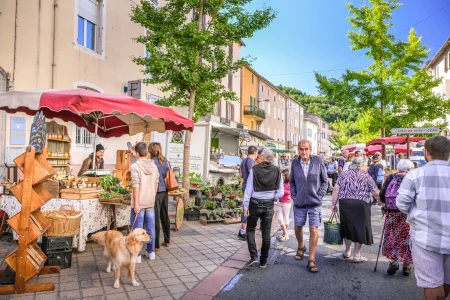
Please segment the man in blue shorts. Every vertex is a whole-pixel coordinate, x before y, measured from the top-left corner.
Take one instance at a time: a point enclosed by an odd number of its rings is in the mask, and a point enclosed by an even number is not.
[[[313,273],[317,273],[318,269],[315,262],[315,256],[318,244],[319,228],[321,221],[321,210],[322,200],[327,191],[328,183],[327,172],[321,158],[315,155],[311,155],[311,142],[307,140],[301,140],[298,145],[299,158],[294,159],[291,168],[290,189],[292,198],[294,203],[294,217],[295,233],[298,243],[298,247],[295,259],[302,260],[307,249],[304,244],[303,233],[303,227],[306,223],[307,217],[309,220],[309,228],[310,236],[309,245],[310,249],[309,254],[309,260],[307,266],[308,270]]]

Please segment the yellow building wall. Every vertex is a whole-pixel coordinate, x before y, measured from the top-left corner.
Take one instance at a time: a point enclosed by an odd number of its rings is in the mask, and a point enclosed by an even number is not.
[[[257,102],[258,90],[258,83],[259,79],[256,74],[255,74],[250,70],[244,66],[241,70],[241,117],[242,123],[250,129],[256,130],[257,123],[255,119],[251,116],[244,116],[244,107],[250,105],[250,96],[254,97]],[[253,128],[250,126],[253,120]],[[253,82],[252,79],[252,74],[253,76]]]

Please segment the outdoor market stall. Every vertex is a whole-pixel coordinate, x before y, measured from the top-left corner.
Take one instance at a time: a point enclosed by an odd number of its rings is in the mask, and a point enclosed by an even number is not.
[[[193,130],[194,122],[176,113],[172,109],[151,104],[126,96],[120,96],[103,94],[81,89],[74,90],[20,91],[0,93],[0,109],[12,114],[19,112],[33,115],[40,111],[48,118],[58,118],[66,122],[71,122],[103,138],[118,137],[128,134],[148,133],[152,131],[163,132],[167,130],[179,131],[184,130]],[[129,225],[130,207],[122,203],[99,198],[95,189],[96,185],[87,180],[83,180],[76,187],[80,192],[69,199],[63,197],[55,196],[43,205],[43,209],[58,209],[63,205],[69,205],[75,209],[83,212],[79,234],[75,235],[72,245],[80,251],[84,251],[88,234],[99,230],[110,225],[111,217],[111,208],[113,204],[115,227]],[[0,209],[5,211],[9,216],[13,216],[21,210],[21,205],[14,196],[7,196],[3,195],[0,201]],[[61,160],[70,157],[70,149],[65,148],[61,151],[44,151],[43,155],[51,162],[55,159]],[[47,136],[48,140],[68,143],[71,139],[68,133],[61,129],[56,131],[56,136]],[[69,180],[73,179],[68,172],[61,171],[56,179],[61,180]],[[83,192],[92,196],[80,196]],[[70,194],[66,192],[61,195],[66,196]],[[93,166],[95,166],[95,154],[94,159]],[[52,163],[51,165],[60,165]]]

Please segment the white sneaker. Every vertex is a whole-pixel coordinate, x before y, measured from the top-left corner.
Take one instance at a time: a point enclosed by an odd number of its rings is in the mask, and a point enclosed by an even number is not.
[[[139,254],[136,259],[136,263],[138,264],[141,263],[142,257],[141,259],[141,254]]]
[[[151,260],[155,260],[156,256],[155,252],[150,252],[152,253],[147,253],[147,255],[150,261]]]

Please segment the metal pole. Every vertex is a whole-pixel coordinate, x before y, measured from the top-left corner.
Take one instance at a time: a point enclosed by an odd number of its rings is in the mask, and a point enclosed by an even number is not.
[[[98,129],[98,118],[96,118],[95,131],[93,143],[93,162],[92,169],[95,170],[96,168],[96,150],[95,152],[96,146],[96,140]]]
[[[407,134],[407,157],[409,160],[410,156],[410,134]]]
[[[377,267],[380,253],[384,238],[384,234],[385,230],[386,220],[384,220],[384,223],[382,232],[380,240],[380,243],[378,251],[376,263],[374,268],[374,272],[378,271],[377,270]],[[382,218],[384,217],[385,213],[384,207],[382,207]]]

